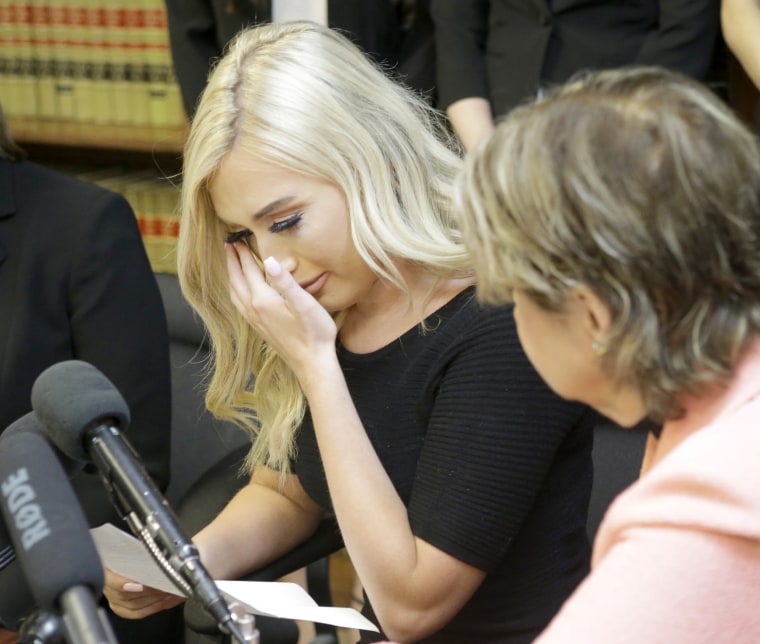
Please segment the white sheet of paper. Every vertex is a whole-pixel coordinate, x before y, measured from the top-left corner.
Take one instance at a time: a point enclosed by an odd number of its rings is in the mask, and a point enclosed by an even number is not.
[[[151,587],[180,596],[185,596],[169,579],[150,555],[142,541],[110,524],[106,523],[90,530],[103,565],[115,572],[130,579]]]
[[[217,585],[229,601],[236,601],[245,605],[251,613],[330,624],[341,627],[354,628],[378,632],[378,628],[358,612],[351,608],[318,606],[314,600],[298,584],[287,582],[268,582],[216,580]]]
[[[267,582],[215,580],[220,590],[229,601],[244,604],[251,613],[270,616],[330,624],[340,627],[353,628],[378,632],[378,628],[358,612],[351,608],[319,606],[307,592],[298,584],[287,582]],[[123,576],[145,585],[178,595],[183,595],[166,576],[140,540],[110,524],[105,524],[90,530],[103,565]]]

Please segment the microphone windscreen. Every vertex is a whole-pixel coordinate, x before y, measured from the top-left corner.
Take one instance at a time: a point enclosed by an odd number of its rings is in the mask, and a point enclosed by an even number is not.
[[[92,365],[81,360],[70,360],[57,363],[49,367],[38,376],[32,388],[31,398],[33,409],[54,443],[66,454],[75,459],[87,462],[91,460],[86,449],[87,430],[97,424],[104,422],[114,423],[123,431],[129,423],[129,409],[121,394],[105,375]]]
[[[19,433],[12,436],[0,438],[0,508],[22,569],[37,604],[44,609],[54,611],[59,609],[57,602],[64,591],[77,586],[89,586],[96,597],[101,595],[104,582],[103,568],[82,509],[68,480],[51,448],[45,439],[33,433]]]
[[[37,417],[34,411],[32,410],[9,425],[2,434],[3,437],[9,437],[18,433],[34,433],[47,439],[47,434],[44,427]],[[81,461],[75,460],[69,457],[61,451],[54,445],[50,445],[68,477],[71,478],[81,471],[84,465]]]
[[[0,572],[15,560],[15,551],[11,542],[10,537],[7,532],[4,521],[0,521]]]

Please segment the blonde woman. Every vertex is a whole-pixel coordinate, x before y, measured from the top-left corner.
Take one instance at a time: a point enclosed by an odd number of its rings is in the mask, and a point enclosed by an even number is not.
[[[406,642],[528,642],[540,631],[586,571],[588,554],[584,523],[590,483],[590,409],[562,401],[545,387],[520,350],[509,307],[483,308],[474,299],[473,273],[451,205],[451,191],[461,160],[443,141],[434,115],[424,102],[382,73],[342,35],[309,22],[259,26],[241,34],[215,69],[200,102],[185,153],[179,269],[183,291],[207,323],[214,352],[207,404],[213,413],[248,428],[255,442],[249,457],[250,481],[212,522],[195,536],[203,561],[215,578],[236,578],[263,565],[307,539],[325,514],[335,513],[347,549],[369,601],[364,606],[384,633],[362,632],[363,642],[390,637]],[[114,610],[127,617],[141,617],[178,602],[111,574],[106,593]]]
[[[474,259],[480,299],[497,304],[513,301],[518,333],[527,355],[548,384],[563,398],[584,402],[628,427],[646,417],[664,425],[648,442],[641,478],[615,500],[602,521],[594,546],[591,572],[538,641],[542,643],[746,643],[760,641],[760,390],[760,152],[756,139],[718,98],[701,84],[663,70],[647,68],[591,75],[551,93],[539,103],[516,110],[469,161],[460,183],[465,239]]]

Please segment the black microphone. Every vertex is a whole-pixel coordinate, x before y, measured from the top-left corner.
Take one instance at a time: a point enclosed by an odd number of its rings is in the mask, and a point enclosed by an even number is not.
[[[23,572],[37,604],[44,610],[62,615],[67,638],[73,644],[115,644],[116,640],[104,612],[98,606],[96,598],[100,596],[104,582],[103,568],[83,512],[55,454],[45,439],[33,432],[21,432],[0,438],[0,508]]]
[[[44,437],[45,434],[44,429],[34,413],[35,412],[29,412],[9,425],[2,434],[2,438],[7,438],[18,433],[27,433],[32,432]],[[10,538],[6,531],[4,523],[0,522],[0,571],[15,560],[15,552],[10,542]],[[65,456],[59,450],[54,449],[59,460],[69,476],[72,476],[82,469],[81,463],[72,460]]]
[[[196,546],[180,527],[177,517],[148,474],[139,456],[119,430],[128,424],[129,412],[124,399],[112,383],[95,367],[83,361],[71,360],[52,365],[39,375],[32,388],[32,406],[52,440],[65,453],[73,458],[94,463],[116,507],[136,535],[143,540],[151,554],[179,589],[197,599],[216,621],[222,631],[228,633],[240,642],[245,640],[227,603],[213,580],[201,563]]]
[[[2,593],[2,617],[13,621],[28,611],[34,601],[23,574],[23,570],[18,565],[3,573],[2,582],[4,589]],[[38,609],[24,618],[19,633],[19,643],[63,642],[63,626],[61,618],[57,615]],[[8,426],[2,434],[3,440],[20,433],[33,433],[45,438],[45,430],[32,410]],[[5,522],[0,519],[0,572],[16,560],[16,554],[5,526]],[[66,474],[71,478],[82,470],[83,464],[67,457],[56,448],[51,446]],[[54,634],[57,627],[59,634]]]
[[[43,435],[44,430],[34,414],[34,412],[30,412],[10,424],[2,434],[3,439],[18,433],[33,432]],[[16,558],[15,551],[11,543],[10,537],[7,532],[4,522],[0,522],[0,571],[13,562]],[[69,459],[65,459],[72,463],[74,462]]]
[[[19,433],[33,433],[47,439],[47,434],[46,430],[37,416],[34,411],[30,411],[16,420],[8,426],[2,434],[3,439]],[[73,459],[66,455],[55,445],[48,443],[53,451],[67,476],[71,478],[83,470],[84,464],[82,461]]]
[[[13,562],[16,558],[15,552],[9,535],[5,527],[4,522],[0,522],[0,571],[1,571]]]

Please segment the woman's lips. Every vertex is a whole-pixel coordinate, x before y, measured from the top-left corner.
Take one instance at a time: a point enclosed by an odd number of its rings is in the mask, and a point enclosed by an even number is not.
[[[316,295],[323,287],[328,277],[327,273],[323,273],[315,279],[301,284],[301,287],[307,292],[312,295]]]

